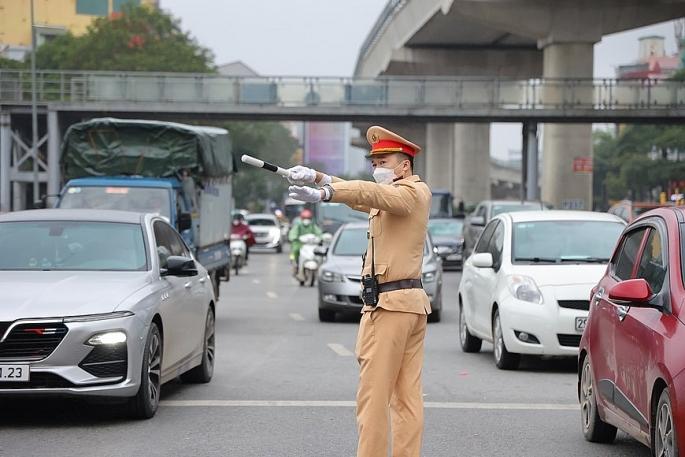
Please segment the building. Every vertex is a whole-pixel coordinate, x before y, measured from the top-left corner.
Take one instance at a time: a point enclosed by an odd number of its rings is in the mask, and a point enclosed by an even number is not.
[[[617,69],[617,79],[665,79],[670,77],[680,68],[681,60],[679,52],[673,55],[666,55],[664,43],[666,39],[662,36],[646,36],[639,39],[639,47],[638,58],[636,62],[619,66]]]
[[[55,37],[69,32],[78,35],[85,33],[89,25],[97,18],[119,13],[125,4],[158,6],[158,0],[34,0],[34,22],[36,26],[36,40],[38,46]],[[22,60],[31,47],[31,20],[30,13],[31,5],[30,0],[0,0],[0,57]]]
[[[217,69],[219,74],[226,76],[249,77],[258,76],[258,73],[242,61],[235,61],[225,64],[219,65]]]

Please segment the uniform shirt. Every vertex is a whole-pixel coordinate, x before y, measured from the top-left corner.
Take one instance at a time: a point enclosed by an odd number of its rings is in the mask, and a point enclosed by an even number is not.
[[[431,190],[415,175],[395,181],[392,185],[379,184],[360,180],[346,181],[334,177],[331,186],[334,191],[331,201],[347,204],[351,208],[369,213],[369,231],[370,237],[362,275],[370,275],[372,256],[371,236],[374,243],[375,271],[380,284],[400,280],[421,278],[426,233],[431,201]],[[403,289],[380,294],[378,306],[387,310],[423,314],[431,314],[430,302],[424,289]],[[373,310],[372,306],[364,306],[363,311]]]

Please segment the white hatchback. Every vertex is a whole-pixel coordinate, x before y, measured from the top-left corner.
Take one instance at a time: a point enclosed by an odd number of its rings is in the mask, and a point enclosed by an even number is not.
[[[483,340],[493,343],[495,363],[500,369],[516,369],[522,354],[560,356],[577,356],[580,339],[587,319],[591,289],[602,276],[615,245],[626,223],[611,214],[580,211],[532,211],[502,214],[491,220],[482,233],[471,256],[465,262],[459,290],[459,331],[462,350],[466,352],[479,352]]]

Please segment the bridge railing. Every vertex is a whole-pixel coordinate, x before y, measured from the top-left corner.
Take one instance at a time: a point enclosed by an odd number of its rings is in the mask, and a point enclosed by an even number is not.
[[[669,80],[555,79],[530,79],[524,80],[461,78],[430,78],[400,77],[369,79],[322,77],[234,77],[206,74],[39,71],[37,75],[37,98],[39,103],[87,104],[92,103],[153,103],[275,106],[288,108],[360,106],[418,110],[423,109],[445,110],[466,109],[499,110],[605,110],[668,109],[685,106],[685,82]],[[29,71],[0,70],[0,104],[30,103],[32,86]]]

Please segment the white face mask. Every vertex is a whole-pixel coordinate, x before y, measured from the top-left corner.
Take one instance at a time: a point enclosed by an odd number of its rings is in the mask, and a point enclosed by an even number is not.
[[[378,167],[374,169],[373,176],[375,181],[380,184],[391,184],[397,177],[395,173],[395,169],[401,165],[401,164],[394,168],[390,168]]]
[[[304,226],[309,226],[311,224],[311,220],[309,219],[303,219],[302,222]]]

